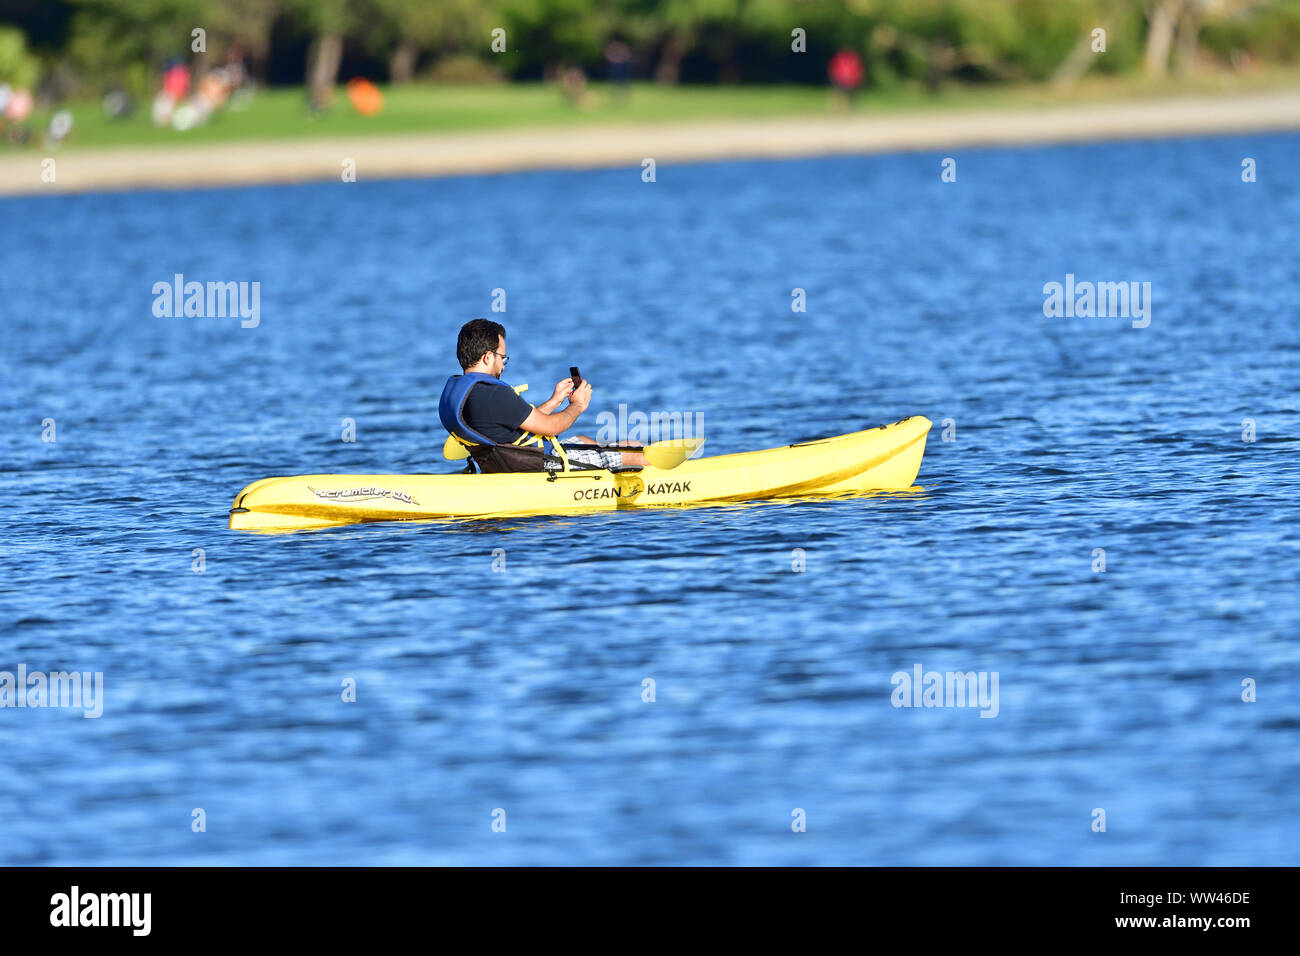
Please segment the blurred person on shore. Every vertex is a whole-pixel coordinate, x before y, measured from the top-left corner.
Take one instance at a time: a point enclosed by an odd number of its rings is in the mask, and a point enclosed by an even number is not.
[[[66,109],[60,109],[52,115],[45,136],[45,144],[52,147],[60,146],[73,129],[74,122],[72,113]]]
[[[30,131],[25,124],[33,109],[34,100],[30,91],[24,88],[15,89],[6,84],[0,84],[0,130],[8,142],[15,145],[25,145],[30,137]]]
[[[316,117],[324,115],[331,108],[333,100],[333,88],[328,86],[307,88],[307,112],[310,117]]]
[[[151,113],[154,124],[158,126],[172,125],[177,107],[189,93],[191,75],[190,66],[176,57],[170,57],[166,63],[163,74],[161,88],[155,97]]]
[[[190,105],[195,112],[195,125],[203,124],[218,109],[226,102],[230,91],[225,70],[219,67],[206,73],[198,83]]]
[[[831,59],[828,66],[828,74],[835,91],[835,103],[842,108],[848,108],[851,104],[854,92],[861,86],[864,74],[862,59],[856,51],[842,47]]]
[[[120,87],[116,86],[104,95],[101,105],[105,116],[111,120],[120,120],[128,117],[134,112],[134,102],[127,92]]]
[[[228,108],[234,111],[240,111],[247,108],[253,97],[253,81],[246,66],[244,48],[236,41],[227,51],[223,68],[226,74],[229,91],[229,99]]]
[[[621,102],[627,99],[629,89],[631,48],[626,43],[620,40],[612,40],[605,46],[604,55],[607,67],[607,74],[614,99]]]
[[[569,67],[561,70],[559,77],[561,90],[565,98],[571,105],[580,110],[588,110],[591,106],[591,96],[587,87],[587,78],[584,71],[578,67]]]

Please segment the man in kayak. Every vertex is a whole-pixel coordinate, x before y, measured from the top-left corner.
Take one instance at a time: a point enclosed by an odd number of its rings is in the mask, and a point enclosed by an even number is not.
[[[495,445],[537,444],[549,453],[553,450],[547,438],[558,436],[571,427],[590,402],[592,387],[585,379],[576,389],[570,377],[557,382],[550,399],[534,408],[500,378],[507,363],[504,327],[499,323],[479,317],[462,326],[457,340],[457,357],[465,374],[448,379],[440,403],[440,415],[445,426],[462,438]],[[597,444],[585,435],[578,435],[575,442],[562,442],[571,465],[593,468],[644,467],[648,462],[634,444],[626,451],[608,451],[569,447],[573,444]],[[567,398],[569,404],[561,411],[555,411]]]

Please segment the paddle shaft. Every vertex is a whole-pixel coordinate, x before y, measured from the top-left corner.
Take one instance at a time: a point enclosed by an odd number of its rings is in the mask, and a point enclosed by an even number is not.
[[[703,442],[703,439],[688,439],[683,441],[672,440],[637,446],[609,446],[585,443],[566,445],[566,449],[581,450],[598,450],[604,452],[639,452],[644,455],[648,464],[663,471],[677,467],[689,458]],[[468,450],[453,438],[449,438],[444,446],[444,456],[451,460],[462,460],[469,457]]]

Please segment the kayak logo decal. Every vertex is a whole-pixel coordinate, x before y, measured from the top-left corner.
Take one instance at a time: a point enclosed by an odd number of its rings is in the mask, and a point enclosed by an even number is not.
[[[419,506],[419,502],[408,493],[370,486],[340,489],[317,489],[309,485],[307,489],[320,498],[327,500],[362,501],[383,498],[399,501],[403,503]]]

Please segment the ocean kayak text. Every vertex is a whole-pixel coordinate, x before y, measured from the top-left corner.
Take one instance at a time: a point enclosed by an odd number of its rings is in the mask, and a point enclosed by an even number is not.
[[[691,492],[691,481],[679,481],[677,482],[663,482],[646,486],[644,494],[648,495],[673,493],[674,494]],[[578,490],[573,493],[573,500],[592,500],[602,498],[624,498],[623,489],[606,487],[601,489],[586,489]],[[632,497],[641,492],[635,491],[628,491],[627,497]]]

